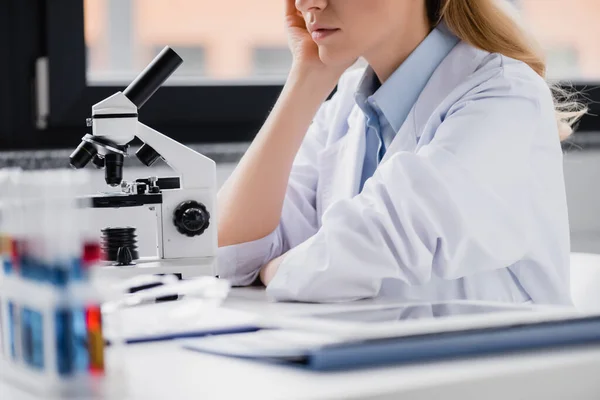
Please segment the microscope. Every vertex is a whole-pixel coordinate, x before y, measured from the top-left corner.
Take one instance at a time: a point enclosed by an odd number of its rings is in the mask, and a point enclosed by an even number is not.
[[[216,198],[216,166],[214,161],[166,136],[138,121],[138,111],[180,65],[183,61],[177,53],[167,46],[123,92],[118,92],[93,106],[92,115],[86,123],[92,134],[86,134],[77,148],[70,156],[70,165],[76,169],[83,168],[91,161],[98,168],[104,168],[106,184],[114,188],[119,187],[120,191],[90,196],[87,202],[88,207],[109,209],[131,207],[148,207],[156,217],[156,255],[149,257],[138,257],[135,227],[127,225],[102,229],[103,266],[96,268],[97,277],[111,279],[125,279],[141,275],[175,275],[182,279],[213,274],[217,251]],[[144,178],[129,182],[123,180],[123,166],[130,144],[137,137],[143,144],[136,153],[137,158],[146,166],[151,166],[161,158],[179,175],[175,177],[156,177]]]

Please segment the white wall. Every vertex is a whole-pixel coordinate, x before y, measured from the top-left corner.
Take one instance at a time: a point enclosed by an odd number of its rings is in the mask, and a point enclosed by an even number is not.
[[[569,217],[571,229],[571,237],[572,251],[600,253],[600,150],[587,150],[585,151],[570,152],[565,155],[565,178],[569,209]]]

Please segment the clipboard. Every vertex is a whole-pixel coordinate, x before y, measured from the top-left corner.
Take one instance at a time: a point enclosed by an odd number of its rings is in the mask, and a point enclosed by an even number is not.
[[[317,371],[330,371],[372,367],[394,364],[409,364],[502,354],[600,344],[600,315],[583,315],[562,310],[555,313],[550,311],[537,313],[533,311],[527,320],[527,314],[511,313],[504,323],[500,323],[502,312],[497,319],[490,318],[491,323],[483,323],[487,317],[472,317],[471,327],[462,320],[462,329],[443,329],[444,323],[450,328],[453,324],[441,320],[441,329],[433,330],[425,320],[419,330],[419,322],[413,321],[402,334],[400,328],[396,334],[376,335],[361,337],[357,335],[341,335],[342,330],[315,329],[326,326],[318,323],[306,330],[299,330],[300,322],[294,328],[289,326],[279,329],[180,341],[182,346],[189,350],[266,362],[281,363]],[[307,322],[306,317],[298,321]],[[324,319],[322,314],[316,319]]]

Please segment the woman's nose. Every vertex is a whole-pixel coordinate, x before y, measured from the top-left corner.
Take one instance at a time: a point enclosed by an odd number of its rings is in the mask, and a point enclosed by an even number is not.
[[[328,1],[326,0],[296,0],[295,3],[297,9],[302,12],[307,12],[324,9],[327,5]]]

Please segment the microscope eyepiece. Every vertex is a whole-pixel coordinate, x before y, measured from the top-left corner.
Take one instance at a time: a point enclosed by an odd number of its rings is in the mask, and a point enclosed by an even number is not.
[[[105,180],[107,184],[114,187],[120,185],[124,176],[122,174],[123,170],[124,157],[122,154],[114,153],[110,153],[105,156]]]
[[[96,147],[92,144],[83,140],[80,144],[70,156],[69,160],[71,166],[77,169],[83,168],[97,155],[98,151]]]
[[[166,46],[161,52],[140,74],[124,91],[123,93],[130,101],[136,105],[139,110],[146,102],[160,87],[183,62],[182,58],[172,49]]]

